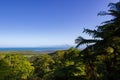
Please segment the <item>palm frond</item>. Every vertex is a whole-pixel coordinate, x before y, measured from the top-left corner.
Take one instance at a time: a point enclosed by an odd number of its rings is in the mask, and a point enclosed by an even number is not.
[[[108,8],[109,6],[111,10],[115,10],[120,11],[120,2],[116,2],[118,3],[109,3]]]
[[[111,7],[109,8],[113,10],[114,8],[115,10],[115,5],[117,4],[114,3],[110,3],[109,2],[108,7]]]
[[[98,15],[102,16],[110,14],[109,13],[105,11],[101,11],[96,15],[100,16]]]
[[[99,38],[98,34],[100,33],[100,32],[96,30],[84,29],[83,34],[84,32],[90,35],[91,37],[91,34],[93,38]]]
[[[78,37],[75,41],[76,45],[77,44],[76,48],[77,48],[81,45],[88,44],[95,43],[99,41],[98,39],[84,39],[84,38],[80,36],[81,37]]]
[[[116,17],[120,16],[120,12],[118,11],[113,10],[109,10],[110,14],[109,12],[108,15],[112,15],[112,16]]]

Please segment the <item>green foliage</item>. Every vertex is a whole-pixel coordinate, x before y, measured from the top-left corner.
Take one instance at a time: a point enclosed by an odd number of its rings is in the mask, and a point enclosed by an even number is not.
[[[1,59],[0,62],[0,80],[4,80],[4,78],[8,73],[10,69],[7,62],[3,59]]]
[[[85,71],[85,65],[81,62],[80,62],[78,58],[80,54],[80,50],[73,48],[68,49],[70,50],[62,51],[57,51],[53,54],[50,56],[46,54],[44,54],[37,56],[32,57],[32,61],[35,68],[35,70],[33,78],[35,79],[35,78],[39,80],[39,79],[42,80],[71,80],[78,79],[76,80],[86,79],[84,78],[86,74]]]
[[[77,44],[76,48],[71,48],[68,50],[61,50],[57,51],[54,53],[49,55],[47,54],[42,54],[38,55],[32,54],[32,52],[31,51],[25,52],[23,53],[27,53],[27,55],[13,54],[0,55],[0,80],[17,80],[21,79],[32,80],[120,80],[120,33],[120,2],[116,2],[118,3],[111,3],[109,4],[110,10],[107,11],[109,12],[101,12],[97,15],[110,15],[114,17],[113,19],[104,22],[94,30],[86,29],[85,28],[83,32],[84,32],[93,37],[93,39],[85,39],[82,37],[78,37],[75,41]],[[87,47],[83,50],[81,51],[77,49],[80,45],[84,45],[82,44],[87,44]],[[22,52],[18,52],[16,53],[20,53]]]
[[[76,49],[72,48],[68,49],[70,50],[64,51],[59,51],[53,56],[55,63],[54,67],[55,69],[53,73],[54,76],[53,77],[54,80],[71,80],[78,79],[76,80],[82,79],[85,74],[85,67],[84,69],[85,66],[80,62],[78,62],[78,58],[77,58],[79,55],[80,51]]]
[[[33,61],[33,64],[35,68],[35,75],[40,79],[44,79],[45,80],[47,76],[48,77],[50,76],[48,76],[52,71],[52,66],[54,62],[55,61],[51,58],[52,57],[46,54],[42,54],[40,55],[35,57]]]
[[[83,61],[85,63],[86,69],[86,74],[87,74],[86,78],[90,80],[119,80],[120,78],[119,74],[120,70],[120,38],[120,2],[116,2],[118,3],[111,3],[109,4],[110,8],[111,9],[107,11],[109,12],[101,12],[97,15],[110,15],[114,17],[114,18],[108,21],[103,22],[102,25],[98,26],[96,30],[84,29],[83,33],[84,32],[88,34],[88,35],[92,35],[93,39],[85,39],[81,37],[78,37],[75,42],[77,43],[77,46],[75,47],[78,47],[83,44],[87,44],[88,45],[82,52],[83,56],[80,56],[80,61]]]
[[[32,65],[24,56],[17,54],[10,54],[6,55],[1,61],[1,63],[0,67],[2,67],[2,71],[5,72],[5,76],[4,74],[3,76],[5,80],[8,79],[6,80],[10,79],[9,80],[21,79],[19,78],[23,79],[27,79],[27,77],[31,76],[34,70],[34,67],[30,65]]]

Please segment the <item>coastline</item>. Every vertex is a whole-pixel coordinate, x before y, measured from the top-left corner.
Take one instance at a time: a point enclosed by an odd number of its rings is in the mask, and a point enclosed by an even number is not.
[[[24,47],[26,48],[22,47],[20,48],[0,48],[0,55],[1,53],[4,54],[14,53],[27,54],[47,54],[52,53],[59,50],[66,50],[70,48],[71,47],[32,47],[34,48],[28,47]]]

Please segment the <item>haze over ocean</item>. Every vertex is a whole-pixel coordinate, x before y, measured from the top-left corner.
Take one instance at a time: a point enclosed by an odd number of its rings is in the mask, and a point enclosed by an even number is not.
[[[54,46],[56,47],[19,47],[15,48],[17,47],[5,48],[0,48],[0,51],[28,51],[41,52],[51,52],[59,50],[66,50],[70,48],[71,47],[64,46],[58,47]]]
[[[64,45],[74,45],[74,41],[78,36],[82,36],[85,38],[91,38],[82,33],[83,29],[83,28],[87,28],[94,29],[95,27],[96,26],[102,22],[107,20],[110,18],[109,16],[105,17],[101,17],[97,16],[97,12],[98,14],[101,10],[105,11],[109,9],[108,8],[106,5],[111,2],[116,2],[119,0],[0,0],[0,47],[34,47],[45,46]]]

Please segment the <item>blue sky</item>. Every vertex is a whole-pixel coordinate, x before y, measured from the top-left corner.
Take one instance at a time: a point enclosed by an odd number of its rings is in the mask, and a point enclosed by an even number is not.
[[[102,22],[106,20],[110,19],[110,16],[105,17],[97,16],[97,13],[101,11],[105,11],[109,9],[107,6],[109,2],[116,2],[120,0],[0,0],[0,47],[32,47],[45,46],[62,45],[69,44],[67,45],[72,45],[74,44],[74,40],[79,36],[82,36],[86,38],[90,38],[87,35],[82,33],[83,29],[86,28],[93,29]]]

